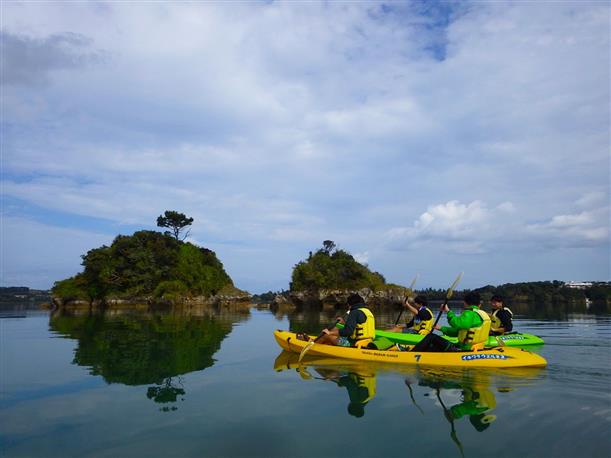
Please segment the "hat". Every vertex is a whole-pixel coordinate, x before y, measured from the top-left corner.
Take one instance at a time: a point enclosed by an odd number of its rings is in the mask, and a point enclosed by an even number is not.
[[[364,409],[364,405],[360,403],[356,402],[350,402],[347,409],[349,414],[355,417],[359,418],[363,416],[365,412]]]
[[[364,299],[358,294],[357,293],[353,293],[348,296],[347,301],[346,301],[348,305],[352,306],[360,303],[364,303]]]

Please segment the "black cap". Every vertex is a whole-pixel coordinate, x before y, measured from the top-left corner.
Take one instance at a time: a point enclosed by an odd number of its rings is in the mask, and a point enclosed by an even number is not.
[[[351,402],[348,406],[348,413],[353,416],[359,418],[363,416],[365,412],[364,411],[364,405],[360,403],[356,402]]]
[[[364,303],[364,299],[358,294],[357,293],[353,293],[348,296],[347,301],[346,301],[348,305],[352,306],[360,303]]]
[[[472,291],[473,292],[468,292],[464,297],[464,302],[469,305],[473,305],[477,306],[480,304],[481,300],[480,294]]]

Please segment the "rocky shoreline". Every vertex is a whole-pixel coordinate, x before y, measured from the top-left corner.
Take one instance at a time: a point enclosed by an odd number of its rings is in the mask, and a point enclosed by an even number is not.
[[[342,309],[346,307],[346,299],[350,294],[357,293],[361,296],[371,309],[374,310],[391,307],[400,309],[408,291],[404,288],[397,288],[391,288],[379,291],[374,291],[368,288],[364,288],[359,290],[327,290],[323,289],[315,291],[295,292],[288,292],[276,295],[269,305],[270,310],[275,313],[279,311],[287,311],[309,309],[319,310],[326,309]]]
[[[131,309],[136,310],[148,310],[160,308],[183,308],[187,309],[191,308],[206,307],[239,308],[250,307],[251,303],[251,295],[245,292],[233,294],[219,294],[209,297],[199,296],[187,298],[180,300],[168,300],[159,298],[149,297],[117,298],[108,298],[101,300],[95,300],[89,301],[76,299],[66,300],[60,297],[55,296],[51,298],[51,304],[44,304],[45,308],[49,308],[53,310],[85,310],[98,311]]]

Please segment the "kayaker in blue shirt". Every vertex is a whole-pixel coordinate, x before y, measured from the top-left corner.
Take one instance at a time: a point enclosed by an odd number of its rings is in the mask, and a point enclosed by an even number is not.
[[[433,327],[434,317],[432,312],[428,307],[428,302],[426,297],[422,295],[418,295],[415,299],[409,298],[405,300],[405,306],[413,315],[412,319],[404,325],[398,325],[391,328],[389,332],[396,332],[425,335],[431,332]],[[412,301],[415,305],[415,306],[411,304]]]

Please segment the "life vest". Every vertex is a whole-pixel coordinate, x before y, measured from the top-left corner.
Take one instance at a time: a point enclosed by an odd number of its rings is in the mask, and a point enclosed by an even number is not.
[[[510,317],[512,318],[513,314],[511,310],[507,307],[503,307],[503,308],[494,310],[491,316],[491,330],[496,332],[499,328],[503,327],[501,320],[497,317],[498,312],[503,309],[509,312]]]
[[[488,339],[490,330],[491,321],[489,315],[485,312],[476,307],[471,310],[477,313],[482,318],[483,322],[480,326],[466,329],[460,329],[458,332],[458,342],[464,346],[474,350],[483,348]]]
[[[370,400],[376,395],[376,375],[364,375],[353,373],[351,374],[356,382],[359,388],[364,388],[367,392],[367,397],[359,402],[366,404]]]
[[[413,324],[413,328],[418,334],[425,335],[429,334],[433,330],[434,316],[432,312],[428,307],[424,307],[429,313],[431,318],[428,320],[423,320]]]
[[[372,341],[375,336],[375,320],[373,315],[371,311],[365,307],[357,309],[364,313],[366,317],[366,321],[363,323],[359,323],[357,324],[353,333],[349,338],[354,342],[356,346],[360,347],[366,345]]]
[[[479,413],[494,409],[496,406],[496,400],[495,396],[489,389],[473,388],[466,388],[463,392],[464,401],[474,401]]]

